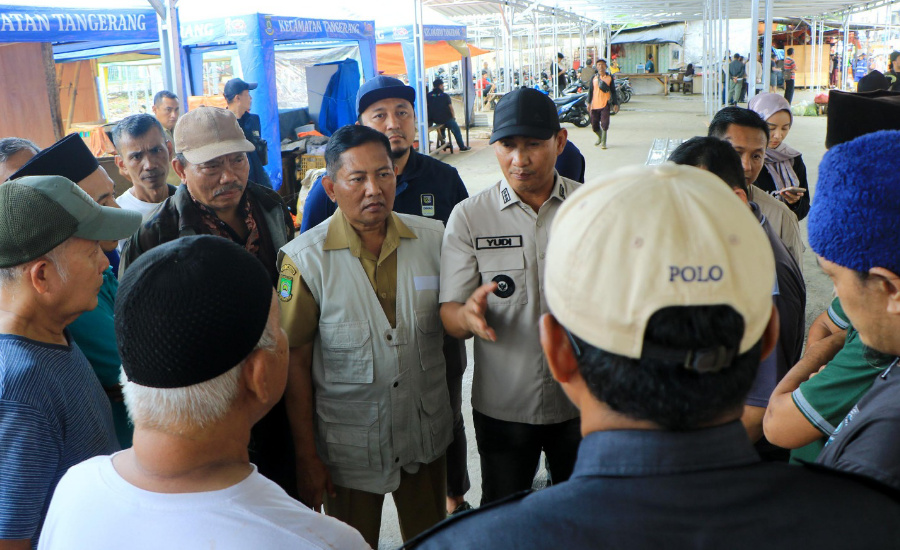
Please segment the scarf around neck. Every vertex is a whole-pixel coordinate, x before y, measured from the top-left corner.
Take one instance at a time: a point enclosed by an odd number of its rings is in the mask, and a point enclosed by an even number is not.
[[[772,178],[776,188],[779,191],[787,187],[800,187],[799,179],[794,170],[792,160],[801,154],[797,151],[790,147],[783,141],[777,148],[771,149],[766,149],[765,166]]]

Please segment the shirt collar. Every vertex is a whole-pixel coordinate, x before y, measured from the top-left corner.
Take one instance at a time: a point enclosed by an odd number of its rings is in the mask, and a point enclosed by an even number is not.
[[[520,198],[506,179],[500,180],[500,199],[499,210],[503,210],[510,206],[521,202]],[[554,170],[554,183],[549,200],[556,200],[562,202],[568,197],[572,190],[568,188],[563,178]]]
[[[765,227],[767,223],[767,219],[763,213],[758,205],[754,201],[749,201],[749,205],[752,211],[756,218],[759,222],[761,226]]]
[[[743,466],[759,462],[760,458],[748,439],[743,425],[737,420],[721,426],[683,432],[656,430],[626,430],[593,432],[584,437],[580,445],[572,478],[595,476],[624,477],[666,475]]]
[[[324,250],[334,250],[349,249],[352,255],[358,258],[363,254],[362,243],[360,238],[346,219],[341,210],[337,209],[335,213],[330,219],[324,243]],[[409,228],[393,211],[387,220],[387,228],[380,261],[398,247],[401,238],[416,239],[416,235]]]

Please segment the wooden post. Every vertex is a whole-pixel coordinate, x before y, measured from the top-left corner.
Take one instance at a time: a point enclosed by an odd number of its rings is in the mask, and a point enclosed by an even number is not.
[[[74,80],[70,90],[69,107],[66,124],[66,132],[70,128],[73,122],[77,92],[77,88],[79,83],[80,73],[83,61],[78,61],[76,65]]]
[[[64,131],[60,108],[59,87],[56,76],[55,63],[53,56],[52,45],[49,43],[41,43],[41,51],[43,59],[46,84],[48,95],[50,112],[54,135],[56,141],[60,140],[64,135]]]

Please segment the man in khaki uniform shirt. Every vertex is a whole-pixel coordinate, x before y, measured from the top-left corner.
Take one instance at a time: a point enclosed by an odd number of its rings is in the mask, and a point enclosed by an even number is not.
[[[278,291],[282,304],[282,317],[291,348],[287,401],[297,453],[298,484],[301,500],[316,509],[324,502],[325,512],[358,529],[369,544],[377,548],[384,494],[392,492],[397,508],[404,540],[428,529],[445,517],[446,474],[444,453],[452,438],[452,415],[446,378],[438,289],[443,226],[439,221],[391,212],[397,174],[390,156],[390,142],[381,132],[364,126],[350,125],[335,131],[326,150],[327,173],[322,184],[339,208],[331,218],[281,248]]]
[[[506,179],[459,204],[450,216],[444,238],[441,267],[441,314],[447,334],[460,338],[476,337],[472,402],[474,423],[482,470],[482,505],[531,487],[541,452],[545,452],[553,483],[565,481],[571,474],[580,440],[578,412],[553,379],[540,346],[538,320],[548,310],[543,296],[544,262],[551,222],[565,199],[581,185],[558,175],[553,165],[566,144],[567,132],[560,128],[555,106],[548,97],[536,90],[522,88],[504,96],[496,108],[491,142]]]

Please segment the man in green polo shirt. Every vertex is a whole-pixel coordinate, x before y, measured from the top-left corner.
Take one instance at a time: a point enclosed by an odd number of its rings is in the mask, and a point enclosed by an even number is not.
[[[894,357],[885,355],[865,346],[843,311],[839,299],[835,297],[830,308],[817,319],[811,330],[806,354],[788,373],[774,391],[764,419],[764,432],[771,443],[791,449],[791,461],[815,462],[827,439],[861,397],[868,391],[877,376],[890,365]],[[821,326],[821,338],[816,339],[815,332]]]

